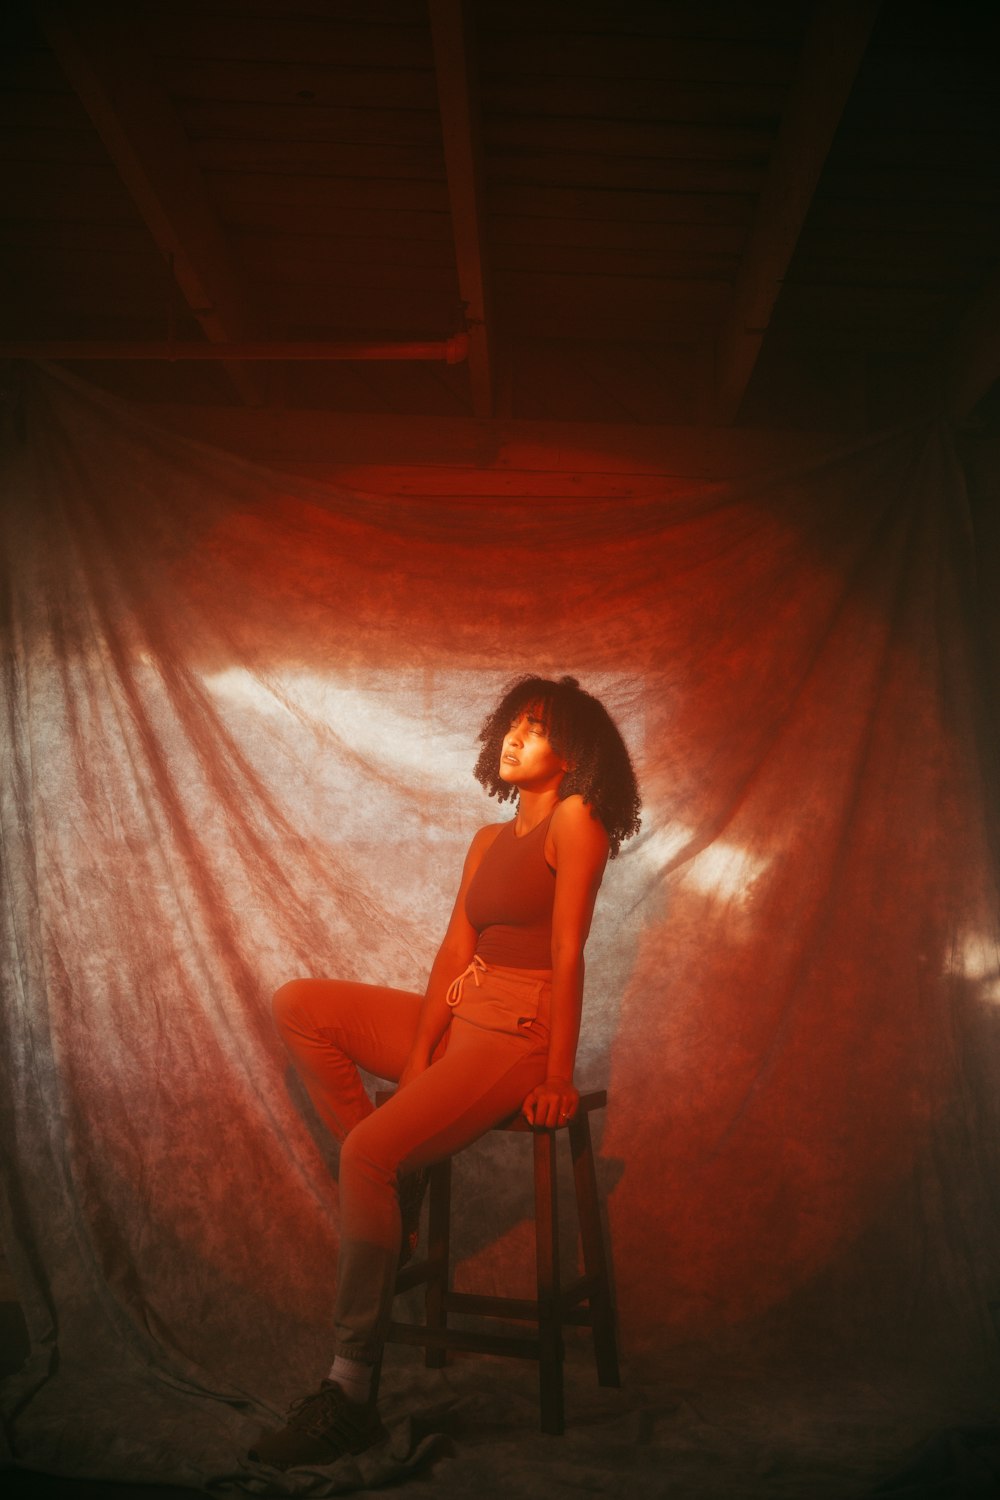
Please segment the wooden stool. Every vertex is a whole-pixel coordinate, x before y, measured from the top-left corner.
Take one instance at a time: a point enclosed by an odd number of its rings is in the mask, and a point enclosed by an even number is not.
[[[530,1358],[539,1362],[541,1431],[558,1435],[564,1432],[563,1361],[562,1326],[567,1324],[591,1327],[599,1385],[616,1387],[620,1384],[616,1338],[589,1123],[589,1113],[606,1105],[606,1090],[582,1095],[575,1119],[557,1128],[532,1128],[519,1114],[494,1129],[533,1135],[537,1300],[453,1292],[451,1285],[450,1254],[451,1159],[429,1167],[429,1232],[426,1258],[403,1266],[397,1276],[395,1295],[425,1285],[425,1323],[390,1322],[386,1340],[424,1346],[427,1367],[443,1368],[451,1350]],[[556,1139],[561,1130],[568,1130],[585,1273],[564,1288],[560,1279],[556,1158]],[[519,1334],[469,1332],[448,1327],[448,1314],[455,1312],[534,1323],[536,1332]],[[387,1093],[376,1096],[380,1104],[392,1095]]]

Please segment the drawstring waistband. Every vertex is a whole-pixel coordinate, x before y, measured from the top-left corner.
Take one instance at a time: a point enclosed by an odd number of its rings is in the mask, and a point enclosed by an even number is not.
[[[487,972],[487,964],[476,954],[467,967],[451,984],[446,995],[447,1004],[454,1008],[459,1004],[462,998],[465,983],[471,974],[477,987],[481,987],[480,974]]]

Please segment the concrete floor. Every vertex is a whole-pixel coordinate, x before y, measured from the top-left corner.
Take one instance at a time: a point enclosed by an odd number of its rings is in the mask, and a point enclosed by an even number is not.
[[[100,1480],[74,1480],[29,1472],[15,1467],[3,1467],[0,1459],[0,1488],[5,1500],[191,1500],[197,1491],[157,1486],[122,1485]],[[29,1346],[27,1330],[20,1306],[15,1300],[10,1300],[8,1286],[5,1281],[0,1289],[8,1294],[5,1300],[0,1300],[0,1381],[17,1372],[27,1355]]]

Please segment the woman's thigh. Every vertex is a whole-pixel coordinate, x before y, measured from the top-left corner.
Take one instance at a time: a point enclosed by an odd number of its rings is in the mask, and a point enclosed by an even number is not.
[[[445,1054],[355,1129],[353,1148],[388,1171],[407,1171],[431,1164],[464,1148],[493,1126],[517,1112],[530,1090],[546,1076],[547,1046],[544,1042],[486,1031],[455,1020],[450,1029],[449,1043]]]

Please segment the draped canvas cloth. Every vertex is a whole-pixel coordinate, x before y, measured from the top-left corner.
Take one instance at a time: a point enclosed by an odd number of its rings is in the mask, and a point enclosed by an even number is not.
[[[641,1384],[718,1361],[751,1369],[922,1370],[950,1413],[996,1394],[997,1342],[988,1304],[1000,1294],[997,1176],[1000,985],[970,615],[974,579],[961,473],[943,431],[895,432],[806,470],[735,483],[672,485],[661,501],[397,502],[288,478],[168,433],[64,376],[31,370],[3,441],[4,1231],[33,1341],[29,1363],[7,1390],[8,1436],[20,1461],[40,1468],[196,1484],[236,1471],[246,1432],[327,1368],[337,1234],[336,1159],[271,1030],[269,994],[285,978],[320,973],[420,988],[446,923],[465,850],[476,827],[505,816],[471,778],[479,722],[514,675],[572,673],[608,704],[632,749],[644,798],[643,829],[608,869],[591,938],[578,1082],[611,1090],[600,1148],[625,1368]],[[499,1139],[471,1152],[456,1219],[459,1278],[484,1289],[531,1291],[528,1172]]]

